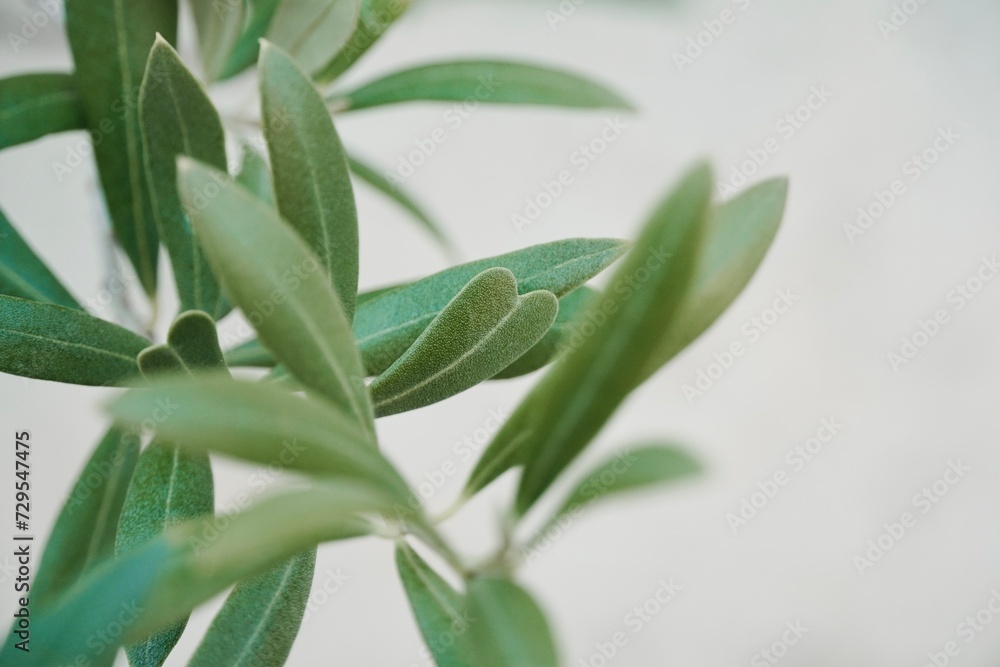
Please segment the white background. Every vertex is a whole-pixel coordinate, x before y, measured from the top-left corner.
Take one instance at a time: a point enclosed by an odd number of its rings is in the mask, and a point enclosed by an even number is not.
[[[621,117],[628,129],[530,226],[518,233],[510,220],[615,114],[528,108],[481,108],[455,130],[406,183],[455,237],[465,260],[569,236],[633,236],[648,211],[687,166],[704,155],[714,160],[720,180],[771,136],[781,147],[752,178],[788,173],[792,186],[785,222],[769,255],[748,289],[710,331],[633,396],[598,438],[574,473],[620,446],[655,438],[681,442],[705,462],[708,475],[697,481],[592,509],[521,574],[551,616],[565,665],[599,665],[594,646],[623,630],[628,640],[609,664],[625,666],[769,664],[753,656],[780,638],[788,621],[809,629],[779,662],[790,667],[920,665],[951,640],[961,649],[950,665],[995,666],[1000,655],[1000,618],[965,643],[956,626],[985,606],[1000,581],[1000,455],[996,435],[1000,279],[990,282],[960,311],[947,295],[999,250],[997,23],[1000,7],[987,0],[928,0],[902,28],[885,38],[877,24],[893,12],[891,0],[710,2],[585,2],[553,29],[547,14],[558,2],[438,2],[416,6],[346,79],[354,82],[417,62],[471,56],[508,57],[564,66],[610,84],[636,103],[640,113]],[[322,548],[316,586],[338,571],[349,580],[305,622],[288,664],[423,665],[421,642],[395,574],[390,545],[373,539]],[[58,182],[51,165],[84,135],[72,132],[0,153],[0,207],[84,302],[104,289],[103,220],[89,163]],[[5,433],[29,428],[33,432],[34,527],[46,535],[66,494],[104,426],[99,407],[113,392],[2,376],[0,380],[0,419]],[[489,384],[427,409],[379,422],[384,448],[415,483],[450,460],[461,470],[430,502],[437,509],[450,503],[471,466],[453,453],[453,445],[485,425],[489,410],[511,409],[536,378]],[[361,189],[363,287],[416,277],[445,267],[445,258],[399,210]],[[348,147],[388,168],[444,122],[444,105],[406,105],[344,117],[337,123]],[[785,464],[786,453],[812,436],[825,416],[845,424],[837,436],[735,535],[725,517]],[[799,299],[703,396],[690,403],[681,392],[733,341],[749,342],[740,329],[771,304],[780,288]],[[484,553],[514,480],[506,478],[447,525],[456,542],[471,554]],[[0,38],[0,74],[69,68],[61,26],[50,23],[16,53]],[[940,307],[951,319],[913,361],[893,371],[886,357]],[[859,573],[855,558],[906,510],[919,519],[879,562]],[[867,232],[850,242],[844,228],[898,177],[907,190]],[[673,56],[727,7],[737,19],[681,72]],[[902,173],[907,160],[930,146],[941,127],[961,136],[917,182]],[[925,515],[912,498],[958,460],[971,470]],[[625,616],[654,594],[664,578],[683,590],[636,634]],[[834,94],[791,138],[779,134],[775,123],[806,102],[814,85]],[[221,597],[197,611],[169,664],[184,664],[221,602]],[[248,487],[251,469],[222,461],[216,467],[219,505]],[[20,29],[22,16],[38,10],[33,0],[0,3],[0,34]],[[253,97],[250,80],[214,92],[228,109]],[[1,574],[0,616],[14,609],[10,575]],[[164,280],[165,312],[174,300]]]

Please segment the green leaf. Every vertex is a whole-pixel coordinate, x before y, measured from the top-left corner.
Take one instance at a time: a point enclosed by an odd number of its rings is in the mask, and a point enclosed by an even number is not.
[[[82,310],[82,308],[50,270],[21,237],[2,212],[0,210],[0,293],[25,299],[58,305]]]
[[[83,576],[100,563],[114,555],[114,547],[119,517],[129,483],[139,455],[140,444],[138,436],[113,426],[99,443],[79,476],[62,509],[46,545],[38,570],[31,584],[32,601],[40,606],[46,606],[62,592],[68,590]]]
[[[248,143],[244,142],[241,146],[241,153],[242,157],[240,169],[236,176],[236,182],[255,195],[262,201],[270,205],[274,205],[274,198],[269,167],[263,156],[259,153]]]
[[[416,221],[431,235],[450,257],[454,257],[456,253],[454,246],[442,229],[423,209],[413,198],[372,167],[352,156],[348,156],[348,162],[351,172],[357,177],[367,183],[375,189],[394,201],[400,206],[411,214]]]
[[[170,345],[158,344],[144,349],[137,357],[138,366],[143,376],[147,379],[154,379],[169,375],[175,375],[188,376],[188,371],[177,352]]]
[[[412,610],[425,642],[438,667],[469,667],[477,663],[470,659],[473,652],[468,645],[469,618],[466,612],[464,596],[457,592],[442,578],[405,542],[399,541],[396,550],[396,564]]]
[[[192,7],[199,40],[200,55],[207,78],[211,81],[222,80],[234,76],[251,66],[257,60],[259,39],[263,37],[277,10],[280,0],[225,0],[208,2],[193,2]]]
[[[681,449],[672,446],[646,445],[622,451],[606,460],[586,476],[573,490],[550,521],[549,525],[555,523],[560,516],[577,513],[596,500],[623,493],[674,482],[700,473],[702,468],[698,461]]]
[[[491,268],[474,277],[428,326],[408,350],[369,386],[377,415],[384,416],[415,409],[447,398],[492,377],[522,355],[543,337],[554,321],[558,310],[558,301],[552,293],[540,289],[519,297],[516,277],[506,268]]]
[[[399,18],[411,4],[411,0],[361,0],[360,12],[352,33],[331,61],[313,76],[316,80],[324,83],[332,81],[349,68],[387,31],[393,22]]]
[[[178,316],[172,324],[168,333],[168,343],[176,352],[187,368],[192,371],[214,371],[225,372],[227,368],[219,342],[214,322],[208,314],[200,311],[187,311]]]
[[[729,306],[747,285],[762,261],[778,230],[784,211],[788,187],[787,179],[776,179],[763,182],[715,208],[707,222],[694,277],[685,299],[676,316],[659,338],[657,347],[652,353],[642,375],[643,379],[650,376],[704,332]]]
[[[358,232],[357,215],[346,157],[329,114],[318,92],[308,78],[284,52],[264,42],[259,65],[263,123],[269,151],[277,208],[283,219],[295,229],[321,261],[322,267],[336,289],[348,320],[353,320],[358,282]]]
[[[527,592],[515,583],[507,579],[496,577],[473,578],[467,585],[468,606],[471,618],[470,631],[476,650],[478,667],[559,667],[555,643],[544,614]]]
[[[556,69],[523,63],[483,60],[445,62],[423,65],[396,72],[365,84],[345,93],[338,93],[329,100],[337,111],[355,110],[390,104],[418,101],[462,101],[473,99],[490,104],[520,104],[583,108],[614,108],[632,110],[631,105],[620,96],[603,86],[578,75]]]
[[[221,79],[229,78],[252,66],[258,60],[259,46],[259,41],[266,33],[273,19],[281,0],[247,0],[249,4],[249,19],[244,30],[233,47],[229,57],[219,77]]]
[[[148,345],[149,341],[112,323],[93,317],[78,310],[0,295],[0,372],[43,380],[95,386],[118,384],[139,374],[135,356]]]
[[[139,97],[146,171],[154,218],[161,240],[168,250],[182,310],[202,310],[220,319],[227,311],[228,307],[191,227],[190,221],[182,206],[177,190],[176,159],[180,154],[190,156],[222,170],[226,170],[225,138],[221,121],[213,105],[196,79],[186,68],[173,48],[159,36],[151,50]]]
[[[188,520],[214,514],[213,477],[208,457],[203,453],[191,453],[155,439],[139,457],[121,512],[115,549],[116,555],[128,553],[160,535],[170,526]],[[126,651],[132,667],[158,667],[162,665],[182,634],[187,622],[186,616],[161,629],[146,638],[127,647]]]
[[[506,422],[477,465],[467,487],[469,493],[478,490],[512,465],[525,464],[517,499],[517,509],[522,515],[600,430],[626,396],[643,380],[642,372],[663,331],[670,325],[689,285],[709,204],[711,189],[711,171],[705,164],[691,171],[669,197],[656,210],[624,263],[619,268],[604,295],[592,301],[588,314],[595,320],[591,335],[556,363]]]
[[[372,445],[369,437],[351,416],[325,401],[299,397],[276,385],[234,381],[227,378],[203,378],[195,381],[156,383],[140,391],[130,391],[111,404],[109,411],[124,423],[139,425],[158,409],[164,417],[156,422],[157,436],[193,451],[212,451],[266,465],[276,464],[312,475],[356,479],[377,487],[398,500],[408,500],[410,491],[391,465]]]
[[[38,73],[21,75],[0,79],[0,149],[26,143],[53,133],[87,128],[86,120],[73,75],[61,73]]]
[[[373,433],[373,414],[369,395],[364,383],[364,372],[348,319],[317,258],[293,230],[261,201],[220,172],[183,157],[179,160],[179,184],[182,197],[209,260],[231,298],[243,311],[265,345],[306,387],[348,409],[363,428]],[[209,191],[216,194],[211,200],[206,196]]]
[[[136,95],[145,70],[146,60],[158,32],[170,42],[176,41],[177,0],[152,0],[136,3],[119,0],[65,0],[67,32],[75,64],[75,78],[89,128],[94,137],[94,151],[108,209],[117,239],[129,257],[147,294],[154,295],[156,286],[158,239],[144,168],[144,153]]]
[[[238,514],[213,520],[195,520],[174,527],[135,550],[96,568],[74,588],[66,592],[60,604],[33,612],[31,646],[34,665],[78,664],[80,656],[93,660],[122,643],[134,642],[182,616],[236,582],[247,579],[319,543],[365,533],[358,512],[390,511],[383,496],[345,481],[271,497]],[[0,653],[0,664],[16,664],[13,636],[8,636]],[[106,629],[121,626],[124,634],[111,637]],[[112,643],[93,641],[101,633]]]
[[[551,363],[561,351],[569,347],[576,329],[573,325],[577,317],[584,313],[591,300],[597,294],[596,290],[582,286],[559,299],[559,310],[555,321],[542,339],[523,355],[494,377],[494,379],[504,379],[516,377],[533,372]]]
[[[543,289],[560,297],[587,281],[621,256],[628,246],[625,242],[612,239],[570,239],[530,247],[510,253],[462,264],[396,289],[359,307],[354,324],[354,333],[368,372],[375,375],[383,372],[410,347],[428,325],[471,279],[486,269],[497,267],[509,269],[517,279],[520,294]]]
[[[216,667],[223,665],[246,667],[270,667],[284,664],[300,627],[311,589],[316,559],[316,549],[312,548],[275,567],[237,585],[212,623],[188,667]]]
[[[314,76],[323,71],[350,37],[360,12],[360,0],[321,0],[307,3],[285,0],[279,6],[267,31],[267,40],[287,51],[304,71]]]

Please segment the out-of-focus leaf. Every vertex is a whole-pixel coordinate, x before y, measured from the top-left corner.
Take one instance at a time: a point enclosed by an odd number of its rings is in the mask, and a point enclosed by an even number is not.
[[[560,297],[587,281],[621,256],[627,248],[626,242],[613,239],[570,239],[530,247],[517,251],[456,266],[394,290],[359,307],[354,324],[354,331],[366,368],[370,374],[380,374],[405,352],[427,326],[472,278],[488,268],[499,267],[508,269],[517,277],[519,294],[544,289]]]
[[[373,414],[369,395],[364,383],[364,372],[348,319],[318,259],[289,225],[257,198],[216,170],[182,157],[179,162],[179,184],[183,200],[210,262],[230,297],[243,311],[268,349],[308,388],[349,410],[374,441]],[[214,199],[206,199],[206,192],[216,192]]]
[[[350,37],[359,15],[361,0],[317,0],[313,2],[302,2],[294,0],[283,0],[274,15],[266,34],[267,40],[287,51],[304,71],[315,78],[324,71]]]
[[[542,339],[523,355],[494,377],[494,379],[504,379],[516,377],[535,371],[554,361],[561,349],[568,348],[573,337],[581,335],[573,325],[577,317],[585,313],[590,302],[597,294],[596,290],[582,286],[559,299],[559,310],[555,321]]]
[[[177,0],[149,0],[139,3],[120,0],[66,0],[65,7],[67,32],[75,66],[75,79],[89,129],[94,137],[94,151],[106,201],[116,237],[130,259],[147,294],[156,294],[158,237],[144,167],[144,154],[137,99],[148,55],[158,32],[169,42],[175,42],[178,16]]]
[[[192,371],[218,371],[225,372],[227,368],[219,343],[214,321],[208,314],[200,311],[187,311],[178,316],[172,324],[168,333],[168,343],[177,353],[187,368]]]
[[[542,338],[555,320],[559,301],[552,293],[540,289],[519,297],[517,281],[513,273],[504,268],[491,268],[474,277],[428,326],[408,350],[369,386],[377,415],[383,416],[414,409],[445,399],[493,376],[523,354]]]
[[[653,214],[625,262],[619,268],[604,296],[593,300],[589,312],[605,318],[578,346],[559,360],[519,406],[494,439],[473,472],[466,490],[475,492],[514,464],[525,464],[517,499],[517,510],[523,514],[604,425],[621,402],[643,379],[642,372],[662,333],[667,329],[684,297],[691,278],[708,211],[711,192],[711,170],[705,164],[691,171]]]
[[[208,2],[192,2],[192,7],[198,34],[201,59],[208,79],[212,81],[226,79],[239,73],[251,66],[257,60],[259,40],[265,33],[278,7],[280,0],[225,0]]]
[[[60,73],[38,73],[21,75],[0,79],[0,149],[6,148],[31,141],[53,133],[87,128],[86,119],[72,74]]]
[[[71,308],[0,295],[0,372],[32,378],[68,383],[97,386],[117,384],[139,374],[135,356],[150,344],[146,339],[116,325]]]
[[[411,214],[414,219],[433,237],[449,256],[455,256],[454,245],[441,228],[410,195],[405,192],[380,173],[373,167],[354,157],[348,155],[348,162],[352,173],[375,189],[394,201]]]
[[[349,68],[372,46],[405,11],[409,6],[412,0],[361,0],[360,13],[352,33],[331,61],[313,76],[323,83],[332,81]]]
[[[299,629],[310,594],[316,559],[316,549],[312,548],[271,569],[238,584],[228,597],[222,609],[213,621],[188,667],[218,667],[224,665],[239,667],[263,667],[284,665]]]
[[[144,349],[137,357],[138,366],[144,377],[148,379],[153,379],[168,375],[178,375],[187,376],[188,371],[176,350],[166,344],[157,344]]]
[[[396,555],[397,567],[412,610],[425,642],[438,667],[470,667],[476,663],[470,657],[475,654],[468,645],[469,616],[466,612],[464,597],[442,578],[407,544],[401,541],[397,544]]]
[[[391,465],[372,445],[368,435],[349,414],[326,401],[299,397],[275,385],[233,381],[227,378],[203,378],[196,381],[159,383],[139,391],[127,392],[110,406],[111,413],[126,424],[142,424],[156,408],[171,409],[156,425],[158,436],[194,451],[212,451],[266,465],[278,462],[282,467],[317,476],[347,477],[366,482],[403,501],[409,499],[409,489]]]
[[[269,151],[276,204],[282,218],[294,228],[317,256],[338,294],[349,322],[354,316],[358,279],[358,233],[357,216],[347,160],[330,116],[318,92],[308,78],[284,52],[265,42],[262,48],[259,67],[263,122]]]
[[[178,155],[191,156],[222,170],[226,169],[225,140],[223,128],[217,112],[199,83],[186,68],[173,48],[159,36],[151,51],[139,98],[141,120],[145,152],[145,166],[154,217],[160,238],[169,252],[182,311],[200,309],[220,319],[227,311],[228,306],[205,258],[177,192],[176,159]]]
[[[48,267],[34,252],[0,210],[0,294],[83,310],[79,304],[53,274]]]
[[[241,147],[242,158],[239,171],[236,176],[236,182],[255,195],[265,203],[273,206],[274,200],[270,171],[265,158],[248,143],[243,143]]]
[[[584,77],[564,71],[525,63],[481,60],[443,62],[424,65],[392,73],[344,93],[339,93],[330,99],[331,104],[339,111],[363,109],[382,105],[416,101],[462,101],[470,99],[489,104],[519,104],[585,108],[608,108],[631,109],[630,104],[611,90]]]
[[[113,556],[118,523],[127,488],[139,455],[140,444],[138,436],[113,426],[101,440],[82,471],[61,511],[44,550],[40,564],[31,584],[32,602],[41,607],[47,606],[99,563]]]
[[[470,635],[475,647],[477,667],[559,667],[555,643],[544,614],[529,594],[515,583],[507,579],[496,577],[481,577],[472,579],[467,586],[468,607],[471,618]]]

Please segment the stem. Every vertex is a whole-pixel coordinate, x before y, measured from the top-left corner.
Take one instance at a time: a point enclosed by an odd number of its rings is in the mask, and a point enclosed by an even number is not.
[[[436,516],[430,518],[430,522],[435,525],[439,525],[459,512],[465,505],[470,498],[464,491],[453,503],[442,512]]]

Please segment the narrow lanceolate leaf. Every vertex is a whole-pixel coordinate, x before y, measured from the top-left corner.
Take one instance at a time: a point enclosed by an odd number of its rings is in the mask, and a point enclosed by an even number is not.
[[[170,526],[188,520],[212,515],[214,511],[213,479],[208,457],[203,453],[194,454],[155,439],[139,457],[121,512],[115,549],[116,555],[128,553],[160,535]],[[132,667],[158,667],[162,665],[182,634],[187,621],[186,616],[166,628],[161,629],[140,641],[125,648]]]
[[[706,223],[705,234],[691,286],[677,315],[659,338],[656,350],[651,354],[643,373],[644,378],[650,376],[704,332],[728,307],[747,285],[762,261],[778,230],[784,211],[788,188],[787,179],[774,179],[759,184],[715,208]]]
[[[279,463],[282,467],[321,477],[349,478],[370,484],[397,499],[408,500],[408,488],[386,459],[370,443],[368,436],[350,415],[325,401],[297,396],[276,385],[233,381],[227,378],[204,378],[194,381],[165,383],[126,393],[110,406],[110,411],[124,423],[140,425],[159,407],[162,414],[168,406],[170,413],[156,423],[157,435],[193,451],[211,451],[265,465]]]
[[[245,0],[249,6],[249,15],[244,29],[233,46],[222,70],[216,78],[223,79],[231,77],[247,69],[255,64],[258,57],[260,40],[266,33],[282,0]]]
[[[614,496],[624,493],[672,483],[701,473],[701,465],[685,451],[677,447],[660,445],[647,445],[621,451],[592,470],[570,493],[553,517],[551,523],[563,515],[576,514],[596,500]]]
[[[266,34],[269,41],[285,50],[309,75],[315,75],[323,71],[351,36],[360,12],[360,0],[318,0],[314,2],[290,2],[286,0],[279,5]]]
[[[477,655],[476,667],[558,667],[558,658],[554,640],[543,612],[527,592],[515,583],[507,579],[496,577],[483,577],[470,580],[467,587],[468,607],[471,618],[470,631]]]
[[[91,664],[122,643],[132,643],[182,616],[235,583],[258,574],[319,543],[361,535],[371,531],[357,514],[390,511],[383,498],[346,482],[320,486],[269,498],[234,516],[190,521],[179,525],[130,552],[95,568],[73,589],[64,592],[58,605],[32,612],[31,664],[49,665]],[[13,636],[8,636],[0,652],[0,664],[19,664],[21,652],[14,648]],[[123,632],[112,636],[108,627],[121,627]],[[102,635],[108,643],[93,640]]]
[[[233,301],[239,305],[268,349],[309,389],[348,409],[363,429],[373,432],[373,414],[369,395],[364,383],[364,372],[348,319],[318,259],[289,225],[282,221],[272,209],[220,172],[182,157],[179,163],[179,182],[181,194],[210,262]],[[216,192],[214,199],[206,199],[206,192]]]
[[[591,300],[598,293],[593,289],[583,286],[562,297],[559,301],[559,309],[555,322],[540,341],[524,354],[502,371],[494,376],[494,379],[503,379],[517,377],[537,370],[552,362],[563,351],[571,348],[575,337],[582,340],[582,333],[577,331],[573,325],[577,318],[585,312]]]
[[[53,133],[86,128],[86,120],[73,76],[61,73],[39,73],[21,75],[0,79],[0,149],[28,142]]]
[[[463,101],[471,98],[483,103],[494,104],[521,104],[584,108],[608,108],[631,109],[630,104],[613,91],[584,77],[557,69],[522,63],[484,60],[472,60],[435,63],[407,69],[377,79],[345,93],[338,94],[330,100],[336,110],[354,110],[389,104],[417,101]]]
[[[250,9],[248,0],[225,0],[221,2],[193,2],[191,6],[198,38],[198,51],[206,77],[211,81],[218,80],[247,22]]]
[[[0,372],[32,378],[92,386],[115,385],[138,375],[136,356],[150,343],[146,339],[109,322],[88,315],[78,310],[0,295]]]
[[[264,42],[259,64],[263,122],[270,157],[277,208],[284,220],[291,224],[321,261],[322,267],[336,289],[349,321],[353,320],[358,282],[358,232],[357,217],[347,160],[329,114],[311,81],[284,52]]]
[[[517,462],[525,464],[516,506],[523,514],[590,441],[624,399],[643,379],[642,372],[662,333],[668,328],[687,290],[708,211],[711,175],[708,166],[701,166],[689,173],[674,193],[657,208],[625,262],[619,267],[606,293],[592,301],[588,314],[603,317],[603,325],[594,324],[578,348],[563,357],[529,394],[494,439],[474,471],[469,484],[469,491],[477,490]]]
[[[0,210],[0,294],[83,310],[79,304],[53,274],[48,267],[34,252],[21,237],[2,212]]]
[[[47,606],[97,565],[113,555],[118,522],[125,496],[139,453],[140,443],[138,437],[115,426],[107,432],[86,464],[63,507],[45,547],[40,565],[31,586],[32,601],[40,606]]]
[[[267,571],[238,584],[211,625],[191,661],[188,667],[216,667],[223,665],[234,667],[268,667],[284,665],[300,627],[309,597],[315,568],[316,550],[312,548]]]
[[[177,0],[153,0],[137,3],[120,0],[67,0],[65,4],[67,31],[75,65],[75,76],[88,127],[95,137],[95,156],[116,238],[130,258],[147,293],[154,294],[156,284],[158,239],[144,168],[144,153],[136,95],[143,77],[147,58],[158,32],[170,42],[176,41]]]
[[[418,408],[444,399],[467,389],[495,375],[527,351],[545,335],[555,319],[559,300],[550,292],[538,290],[519,297],[516,277],[506,268],[492,268],[478,275],[442,310],[407,351],[369,386],[377,415],[384,416]]]
[[[348,155],[348,162],[352,173],[358,178],[366,182],[375,189],[394,201],[400,206],[411,214],[414,219],[427,231],[450,256],[454,256],[455,252],[454,246],[443,230],[424,210],[412,197],[380,173],[373,167],[354,157]]]
[[[396,551],[396,564],[412,610],[425,642],[438,667],[470,667],[476,664],[471,658],[474,654],[469,645],[470,639],[469,632],[470,618],[465,607],[464,597],[439,575],[405,542],[399,542]]]
[[[225,372],[227,368],[219,342],[215,323],[208,314],[200,311],[187,311],[178,316],[172,324],[168,333],[168,343],[190,371],[212,371]]]
[[[220,319],[226,312],[227,307],[220,288],[205,258],[177,192],[176,159],[178,155],[191,156],[224,171],[226,167],[224,131],[218,114],[199,83],[185,67],[175,50],[163,38],[157,38],[150,55],[140,94],[141,123],[145,150],[145,163],[154,217],[160,237],[168,250],[182,310],[202,310]]]
[[[264,202],[268,204],[273,204],[274,198],[270,172],[266,159],[248,143],[243,143],[241,147],[241,162],[239,171],[236,175],[236,182],[255,195]]]
[[[621,256],[627,248],[626,242],[613,239],[571,239],[540,245],[456,266],[394,290],[361,306],[355,318],[354,330],[368,373],[380,374],[408,349],[426,327],[471,279],[486,269],[497,267],[509,269],[517,279],[519,294],[544,289],[560,297],[586,282]]]
[[[350,36],[333,59],[313,76],[319,81],[329,83],[353,65],[389,28],[405,11],[411,5],[411,0],[360,0],[360,14]]]

